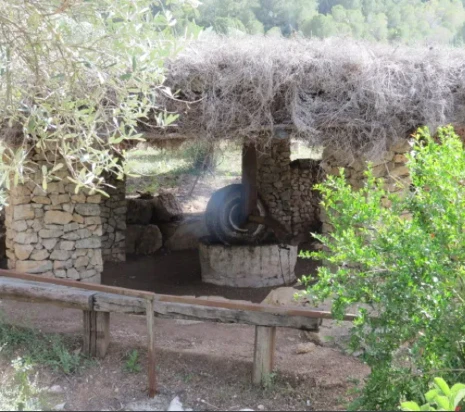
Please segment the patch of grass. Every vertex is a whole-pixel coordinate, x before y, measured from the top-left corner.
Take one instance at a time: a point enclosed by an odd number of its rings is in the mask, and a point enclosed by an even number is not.
[[[37,375],[32,376],[32,365],[23,359],[19,358],[12,362],[14,373],[12,378],[7,378],[4,370],[0,375],[0,411],[37,411],[50,409],[46,403],[41,391],[38,386]]]
[[[0,355],[4,354],[10,357],[19,354],[26,363],[30,365],[42,365],[50,367],[54,370],[67,374],[75,373],[83,367],[88,366],[92,361],[81,355],[79,350],[70,349],[76,344],[70,340],[56,334],[44,334],[35,330],[6,324],[0,316]]]
[[[218,176],[239,176],[241,172],[241,149],[239,145],[229,142],[222,142],[215,147],[213,162],[208,162],[206,170],[203,169],[205,157],[210,149],[205,143],[199,142],[192,143],[188,142],[176,150],[149,148],[142,150],[137,149],[128,153],[128,168],[130,172],[141,177],[128,179],[127,186],[127,194],[134,194],[138,191],[156,193],[163,187],[176,187],[181,176],[185,175],[214,174]]]
[[[127,354],[123,368],[124,372],[136,374],[141,372],[141,367],[139,357],[139,352],[136,350],[134,350]]]

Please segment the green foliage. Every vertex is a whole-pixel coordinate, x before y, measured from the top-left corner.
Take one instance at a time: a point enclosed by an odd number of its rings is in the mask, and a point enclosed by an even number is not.
[[[307,291],[318,300],[332,299],[334,315],[339,318],[353,305],[357,305],[359,313],[352,332],[351,345],[354,350],[362,350],[366,361],[372,370],[360,397],[354,407],[369,410],[391,410],[397,407],[399,398],[419,399],[427,387],[428,382],[437,375],[449,380],[464,378],[465,355],[463,314],[465,309],[465,214],[465,154],[462,143],[451,127],[438,131],[438,144],[425,128],[417,134],[414,154],[409,163],[413,184],[404,196],[387,193],[381,180],[368,171],[366,185],[357,192],[346,183],[342,170],[342,177],[329,177],[326,183],[318,186],[331,224],[334,228],[330,235],[318,237],[326,247],[323,251],[306,255],[328,263],[319,269],[318,282]]]
[[[170,91],[163,86],[164,60],[179,50],[183,39],[175,37],[178,20],[171,10],[180,18],[185,9],[199,2],[195,0],[101,0],[97,1],[23,0],[0,1],[0,83],[4,85],[0,90],[0,129],[11,127],[19,133],[2,130],[3,140],[14,140],[1,143],[0,187],[8,188],[10,184],[9,172],[14,173],[13,184],[23,180],[33,163],[25,160],[27,152],[34,148],[40,150],[51,148],[59,153],[58,160],[50,159],[50,165],[43,168],[43,186],[52,178],[61,179],[60,172],[66,169],[71,181],[78,185],[97,190],[103,185],[102,173],[109,170],[120,178],[128,171],[120,161],[125,142],[142,139],[137,127],[143,121],[159,127],[167,127],[177,119],[175,115],[161,112],[157,104],[160,94],[170,95]],[[184,22],[184,35],[189,38],[198,34],[198,30],[193,24]]]
[[[424,397],[427,402],[420,407],[418,403],[410,401],[401,403],[401,409],[404,411],[454,411],[459,410],[461,403],[465,397],[465,384],[455,384],[451,389],[442,378],[434,378],[434,388],[427,392]]]
[[[14,378],[10,381],[0,381],[0,411],[35,411],[46,410],[44,403],[41,397],[41,393],[37,383],[37,376],[31,377],[32,367],[30,363],[20,358],[18,358],[11,363],[14,370]]]
[[[130,373],[137,373],[141,372],[141,367],[139,357],[139,353],[137,350],[133,350],[127,355],[126,360],[124,366],[124,371]]]
[[[57,371],[67,374],[71,374],[76,372],[88,362],[79,352],[69,350],[70,345],[62,336],[53,334],[46,335],[31,329],[22,328],[5,324],[0,318],[0,353],[12,354],[19,350],[27,364],[36,364],[48,366]]]
[[[276,34],[279,27],[281,34],[287,36],[299,33],[305,36],[322,38],[337,35],[384,42],[390,41],[414,44],[420,42],[463,45],[465,41],[465,6],[461,0],[436,0],[432,1],[414,0],[261,0],[252,2],[229,0],[207,0],[201,5],[199,23],[205,27],[212,27],[220,33],[229,33],[229,28],[242,26],[241,30],[250,33],[256,33],[256,24],[260,22],[266,33]]]

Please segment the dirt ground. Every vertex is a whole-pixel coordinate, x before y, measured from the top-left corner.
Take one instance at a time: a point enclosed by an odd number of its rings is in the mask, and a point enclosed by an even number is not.
[[[76,375],[67,376],[42,368],[39,372],[39,381],[42,388],[60,384],[64,391],[51,397],[51,406],[65,403],[64,410],[103,410],[110,411],[133,410],[167,410],[173,398],[178,397],[185,408],[196,410],[219,410],[238,411],[243,409],[262,410],[344,410],[370,370],[359,359],[346,353],[346,347],[350,325],[325,321],[317,337],[311,337],[297,330],[279,329],[277,338],[276,371],[269,386],[263,390],[251,386],[251,377],[254,337],[254,328],[250,326],[156,319],[156,330],[159,394],[154,400],[148,401],[145,368],[139,373],[132,374],[124,371],[125,358],[134,348],[140,352],[142,366],[145,364],[146,326],[144,317],[113,314],[111,320],[111,343],[107,357],[88,366]],[[198,251],[172,252],[161,251],[154,256],[138,257],[128,256],[127,263],[106,263],[103,275],[103,284],[153,291],[162,294],[200,296],[217,296],[260,303],[268,294],[271,288],[255,289],[241,289],[206,285],[201,282]],[[73,337],[77,349],[81,346],[82,315],[80,311],[58,309],[52,306],[5,301],[0,301],[0,311],[6,314],[8,322],[35,328],[46,333],[58,333]],[[213,191],[238,180],[237,176],[203,176],[197,183],[191,197],[189,193],[196,179],[194,175],[179,176],[174,188],[165,186],[159,177],[160,186],[178,196],[185,213],[203,212]],[[316,262],[299,259],[296,270],[298,276],[315,274]],[[10,370],[11,359],[6,359],[0,352],[0,372]],[[309,352],[298,355],[298,346],[310,341]]]
[[[320,335],[324,346],[316,345],[310,353],[298,355],[296,351],[298,345],[308,340],[299,331],[283,329],[278,330],[276,362],[277,372],[274,382],[265,390],[253,388],[250,384],[253,352],[254,328],[249,326],[216,324],[157,319],[156,324],[156,336],[160,395],[153,401],[147,403],[145,370],[134,375],[123,371],[124,359],[130,350],[139,349],[143,364],[145,357],[146,329],[144,316],[111,315],[111,343],[108,356],[76,375],[66,376],[42,370],[39,377],[41,386],[61,385],[66,391],[55,399],[56,404],[66,402],[65,410],[109,410],[113,411],[137,409],[152,410],[165,410],[172,399],[177,395],[185,407],[197,410],[240,410],[244,408],[258,410],[262,407],[266,410],[343,410],[351,398],[350,391],[360,383],[369,371],[358,359],[345,353],[341,348],[348,334],[348,325],[337,326],[332,322],[324,323]],[[0,307],[11,323],[28,325],[46,333],[51,332],[75,336],[79,345],[82,325],[82,312],[71,310],[58,310],[53,306],[2,301]],[[8,360],[0,357],[0,367],[3,371],[8,366]]]
[[[223,287],[202,283],[198,250],[175,252],[161,251],[153,256],[128,256],[126,263],[106,263],[102,281],[104,284],[142,290],[146,290],[161,294],[200,296],[218,296],[230,299],[245,300],[260,304],[273,288],[262,288],[256,289]],[[316,269],[316,262],[299,258],[296,270],[297,277],[314,274]]]

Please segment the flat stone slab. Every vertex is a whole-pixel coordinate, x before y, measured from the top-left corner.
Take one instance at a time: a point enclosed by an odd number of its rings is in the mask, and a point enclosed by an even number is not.
[[[201,243],[199,248],[202,278],[203,282],[223,286],[256,288],[280,286],[293,284],[296,280],[295,271],[299,249],[295,246],[283,246],[275,244],[252,246],[239,246],[209,245]]]

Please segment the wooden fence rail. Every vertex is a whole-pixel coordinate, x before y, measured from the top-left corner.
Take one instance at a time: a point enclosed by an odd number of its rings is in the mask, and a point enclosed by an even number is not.
[[[253,375],[253,384],[262,384],[267,380],[274,367],[274,360],[276,327],[291,328],[305,330],[316,330],[320,319],[332,319],[332,314],[328,312],[289,307],[279,307],[230,301],[198,299],[189,297],[161,295],[148,292],[101,285],[87,284],[73,281],[43,278],[39,276],[22,274],[10,271],[0,270],[0,298],[37,303],[46,303],[63,307],[82,310],[84,314],[84,350],[89,356],[104,357],[110,341],[109,327],[110,323],[110,313],[137,314],[146,314],[148,332],[149,396],[155,396],[156,390],[154,326],[154,317],[252,325],[256,327]],[[351,321],[355,319],[356,315],[346,315],[344,320]]]

